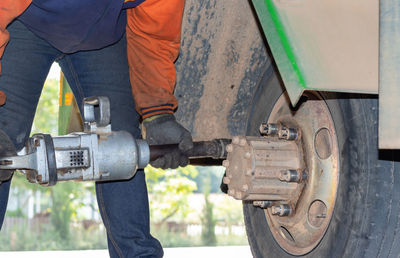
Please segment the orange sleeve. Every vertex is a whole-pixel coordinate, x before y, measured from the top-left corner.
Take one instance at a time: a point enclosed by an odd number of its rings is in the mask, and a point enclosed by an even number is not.
[[[185,0],[147,0],[138,6],[127,11],[127,44],[128,60],[130,68],[130,79],[137,110],[142,117],[146,118],[154,115],[166,113],[173,113],[177,106],[177,101],[173,94],[176,81],[176,73],[174,63],[178,56],[180,47],[181,25]]]
[[[9,40],[9,34],[7,30],[6,29],[7,25],[15,18],[21,14],[30,4],[32,0],[1,0],[0,5],[0,60],[4,52],[5,47],[7,44]],[[0,75],[1,73],[1,62],[0,64]]]

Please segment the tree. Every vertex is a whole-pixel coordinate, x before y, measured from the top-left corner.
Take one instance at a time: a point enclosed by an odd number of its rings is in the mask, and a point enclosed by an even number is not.
[[[184,168],[172,169],[165,170],[159,169],[149,166],[147,166],[145,170],[146,174],[146,179],[148,190],[150,194],[150,209],[153,221],[160,227],[168,220],[174,218],[181,220],[185,218],[190,211],[190,206],[187,200],[187,196],[197,189],[196,183],[188,177],[194,178],[197,176],[198,172],[194,166],[188,166]]]
[[[207,246],[214,246],[218,243],[217,242],[215,231],[216,222],[213,211],[214,207],[213,203],[209,200],[210,190],[211,189],[210,182],[210,177],[204,179],[204,192],[205,204],[203,209],[202,224],[202,231],[201,236],[203,244]]]

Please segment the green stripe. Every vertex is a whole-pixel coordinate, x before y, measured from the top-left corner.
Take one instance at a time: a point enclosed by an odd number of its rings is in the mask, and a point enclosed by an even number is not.
[[[304,88],[306,88],[306,85],[304,77],[299,66],[298,65],[296,60],[297,60],[292,47],[286,33],[285,29],[278,12],[272,0],[265,0],[266,5],[272,19],[276,28],[277,32],[283,47],[290,62],[294,71],[298,78],[299,82],[300,85]]]

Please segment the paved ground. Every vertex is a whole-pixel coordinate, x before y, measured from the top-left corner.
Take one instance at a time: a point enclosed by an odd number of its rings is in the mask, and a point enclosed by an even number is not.
[[[227,247],[223,246],[224,247],[200,247],[178,248],[168,248],[164,249],[165,254],[164,258],[222,258],[226,257],[233,258],[250,258],[252,257],[249,246],[231,246]],[[0,257],[3,258],[72,258],[108,258],[109,256],[107,250],[91,250],[87,251],[55,251],[33,252],[0,252]]]

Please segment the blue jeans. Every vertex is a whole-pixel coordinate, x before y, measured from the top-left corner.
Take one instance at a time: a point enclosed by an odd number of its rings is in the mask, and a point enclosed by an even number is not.
[[[128,65],[126,55],[126,38],[122,39],[114,45],[98,50],[77,52],[72,54],[64,54],[33,34],[20,21],[15,21],[8,27],[11,38],[2,59],[2,74],[0,78],[0,89],[7,94],[7,102],[0,110],[0,128],[8,134],[18,150],[22,148],[29,136],[34,116],[43,85],[53,61],[58,62],[73,91],[79,106],[83,98],[90,96],[108,96],[111,103],[111,115],[112,127],[114,131],[123,130],[128,131],[138,138],[140,137],[139,116],[135,110],[129,79]],[[132,179],[127,181],[96,183],[97,199],[103,221],[107,231],[109,252],[111,257],[163,257],[163,252],[160,243],[150,235],[148,198],[144,172],[139,170]],[[0,227],[3,222],[7,204],[11,180],[0,184]]]

